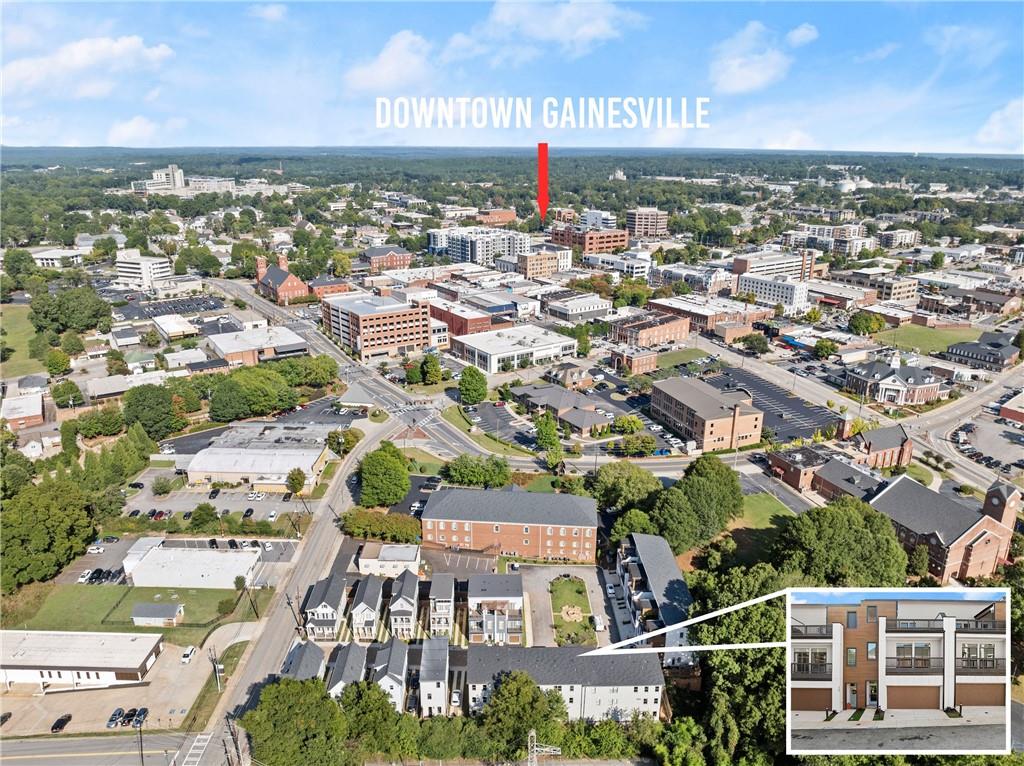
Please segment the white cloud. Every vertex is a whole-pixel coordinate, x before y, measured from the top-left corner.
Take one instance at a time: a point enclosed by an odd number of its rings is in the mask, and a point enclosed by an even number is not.
[[[987,67],[1000,55],[1005,47],[1005,42],[995,29],[957,25],[933,26],[925,31],[924,40],[940,55],[954,57],[979,68]]]
[[[746,93],[759,90],[784,79],[794,59],[773,45],[772,36],[767,28],[758,21],[751,21],[739,32],[715,45],[708,75],[716,91],[723,93]]]
[[[2,73],[6,93],[11,94],[25,93],[42,88],[58,89],[73,77],[80,77],[90,73],[103,72],[109,73],[136,69],[140,67],[153,67],[174,55],[174,50],[162,43],[148,48],[140,36],[125,36],[117,38],[105,37],[87,38],[66,44],[47,55],[15,59],[3,67]]]
[[[410,30],[402,30],[391,37],[375,58],[352,67],[344,74],[343,80],[348,91],[356,93],[383,94],[401,89],[406,90],[415,89],[432,79],[433,68],[430,58],[433,46],[426,39]]]
[[[1019,98],[1011,101],[1001,108],[992,113],[976,134],[976,140],[981,144],[993,150],[1011,153],[1019,153],[1024,152],[1024,99]]]
[[[861,55],[854,57],[853,61],[858,64],[885,60],[897,50],[900,48],[900,44],[893,42],[889,42],[878,47]]]
[[[762,148],[770,150],[779,150],[788,151],[817,149],[819,145],[811,135],[800,129],[795,128],[778,135],[770,135],[762,138]]]
[[[605,42],[620,38],[625,31],[642,25],[646,19],[640,14],[609,2],[526,3],[497,0],[485,22],[473,26],[469,33],[456,33],[448,41],[441,55],[442,61],[455,61],[489,55],[491,65],[517,65],[536,58],[553,47],[568,59],[577,59],[590,53]]]
[[[808,23],[804,23],[789,31],[786,36],[786,40],[789,45],[793,47],[799,47],[807,44],[817,39],[819,35],[817,28],[813,25]]]
[[[266,22],[275,23],[283,21],[287,14],[287,6],[278,2],[273,4],[269,4],[251,5],[247,10],[248,15]]]
[[[116,85],[113,81],[106,79],[92,79],[81,81],[76,87],[74,93],[75,98],[85,99],[90,98],[102,98],[107,96],[114,91]]]
[[[147,103],[151,103],[155,101],[160,98],[161,92],[161,87],[154,87],[145,94],[144,99]]]
[[[168,134],[177,132],[187,127],[187,121],[183,118],[178,117],[172,118],[163,123],[158,123],[140,114],[126,120],[113,122],[107,134],[107,144],[113,146],[128,146],[132,147],[157,145],[158,139],[165,140]]]

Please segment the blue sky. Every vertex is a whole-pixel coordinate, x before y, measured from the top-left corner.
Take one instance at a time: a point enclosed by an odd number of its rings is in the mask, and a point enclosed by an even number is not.
[[[216,146],[349,145],[529,145],[543,139],[556,146],[669,146],[774,149],[1019,153],[1024,151],[1024,3],[608,3],[209,3],[58,4],[3,3],[3,142],[8,145]],[[710,97],[709,130],[545,131],[458,130],[454,131],[375,130],[373,105],[375,96],[624,96]]]
[[[998,589],[974,588],[967,589],[959,588],[908,588],[892,590],[878,588],[866,590],[842,589],[816,589],[808,591],[794,590],[790,593],[791,604],[843,604],[856,603],[865,599],[934,600],[948,601],[953,600],[988,602],[1004,600],[1005,592]]]

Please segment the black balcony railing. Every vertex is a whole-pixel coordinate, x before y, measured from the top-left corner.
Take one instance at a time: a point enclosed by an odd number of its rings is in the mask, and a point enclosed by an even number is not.
[[[1004,658],[956,658],[955,672],[959,675],[1004,675],[1006,670],[1006,662]]]
[[[794,680],[831,680],[832,674],[832,663],[804,662],[795,662],[791,664],[791,678]]]
[[[957,631],[966,632],[1005,633],[1006,622],[994,620],[957,620],[956,625]]]
[[[943,672],[943,657],[886,657],[886,673],[891,674],[934,674]]]
[[[898,619],[887,623],[887,628],[888,632],[909,632],[932,631],[941,631],[943,628],[943,620],[914,619],[910,620],[902,619]]]
[[[832,625],[801,625],[791,625],[791,635],[795,638],[806,638],[831,637],[833,630]]]

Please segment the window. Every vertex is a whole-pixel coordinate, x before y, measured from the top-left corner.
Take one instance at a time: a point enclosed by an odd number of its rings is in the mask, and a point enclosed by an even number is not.
[[[852,667],[856,666],[856,653],[857,655],[856,648],[847,648],[846,653],[846,665]]]
[[[846,615],[846,627],[854,630],[857,626],[857,615],[856,611],[848,611]]]
[[[496,534],[497,533],[500,531],[500,526],[496,524],[496,525],[493,526],[493,530]]]
[[[443,530],[446,528],[446,523],[442,521],[438,523],[438,529]]]
[[[867,612],[866,617],[867,623],[877,623],[877,606],[870,605],[866,607]]]
[[[529,545],[530,543],[529,539],[524,539],[523,541],[523,545]]]
[[[529,534],[530,529],[529,526],[524,526],[523,529],[523,533],[525,534]]]
[[[877,659],[877,643],[873,642],[867,642],[867,660],[872,661]]]

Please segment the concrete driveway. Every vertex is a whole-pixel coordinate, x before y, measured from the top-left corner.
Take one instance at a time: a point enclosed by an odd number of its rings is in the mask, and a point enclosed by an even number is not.
[[[881,728],[797,730],[791,732],[791,752],[814,751],[840,754],[844,751],[900,751],[911,753],[946,750],[964,753],[978,751],[1002,749],[1005,738],[1005,727],[997,725],[975,725],[969,726]]]
[[[1011,702],[1011,746],[1014,751],[1024,751],[1024,704],[1017,702]]]
[[[613,616],[608,608],[596,566],[580,565],[521,565],[519,571],[522,577],[524,593],[528,595],[533,641],[533,645],[546,646],[557,646],[552,619],[549,583],[564,574],[581,579],[586,584],[591,614],[601,616],[607,626],[612,622]],[[611,641],[610,633],[606,630],[597,633],[598,646],[608,645]]]

